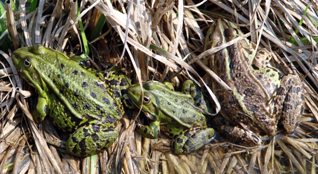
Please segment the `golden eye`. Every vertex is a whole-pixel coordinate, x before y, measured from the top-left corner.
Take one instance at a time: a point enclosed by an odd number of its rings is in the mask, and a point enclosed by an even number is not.
[[[151,101],[150,97],[148,96],[144,96],[143,100],[143,104],[149,104]]]
[[[31,63],[30,63],[29,59],[24,59],[24,65],[26,68],[30,68],[31,67]]]

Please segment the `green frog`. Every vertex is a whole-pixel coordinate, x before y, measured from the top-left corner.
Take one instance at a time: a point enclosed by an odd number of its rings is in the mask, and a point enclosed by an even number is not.
[[[129,86],[130,82],[126,76],[122,75],[114,75],[117,73],[111,73],[110,78],[106,79],[100,74],[83,66],[77,57],[73,59],[58,51],[47,48],[41,45],[35,45],[31,47],[26,47],[15,50],[12,55],[13,61],[18,71],[27,82],[36,89],[38,96],[36,107],[32,113],[33,117],[36,122],[41,122],[48,114],[52,119],[54,124],[63,131],[71,132],[71,134],[66,142],[66,151],[71,154],[82,157],[92,155],[98,153],[113,144],[117,137],[118,133],[115,128],[119,119],[123,116],[124,112],[123,106],[121,100],[121,92],[119,89],[123,90]]]
[[[233,90],[228,91],[216,82],[211,83],[212,89],[216,95],[222,107],[221,112],[222,117],[216,117],[215,122],[218,132],[232,142],[247,146],[260,146],[262,141],[261,137],[266,136],[273,137],[279,132],[283,132],[289,134],[293,133],[301,116],[304,102],[304,97],[302,83],[299,77],[295,71],[291,71],[283,61],[278,62],[267,49],[263,48],[256,50],[254,45],[245,38],[217,52],[208,59],[210,68]],[[206,39],[206,48],[216,47],[244,35],[242,32],[235,24],[223,19],[218,19],[208,32]]]
[[[172,145],[174,154],[186,154],[191,152],[197,150],[214,139],[215,134],[213,128],[207,128],[206,119],[202,112],[201,108],[198,107],[202,102],[201,98],[194,89],[196,87],[190,82],[185,82],[184,86],[188,86],[183,88],[184,93],[173,91],[172,85],[169,83],[162,83],[155,81],[146,81],[140,87],[140,84],[135,84],[129,87],[127,91],[129,99],[131,100],[133,104],[139,108],[142,107],[142,110],[151,121],[149,125],[140,126],[139,133],[145,137],[150,138],[157,138],[159,134],[160,130],[167,134],[168,136],[173,138]],[[143,101],[142,98],[142,88],[143,90]]]

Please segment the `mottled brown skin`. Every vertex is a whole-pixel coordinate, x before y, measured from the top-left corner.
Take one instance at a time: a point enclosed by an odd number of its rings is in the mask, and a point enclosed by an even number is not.
[[[229,135],[233,141],[235,135],[240,140],[234,140],[236,144],[239,141],[246,141],[245,143],[238,143],[250,146],[260,145],[261,141],[258,135],[264,135],[275,136],[277,133],[277,125],[280,120],[284,127],[285,133],[293,133],[297,123],[300,118],[304,99],[301,82],[298,76],[294,74],[287,74],[283,75],[270,65],[271,57],[269,52],[265,49],[259,49],[254,60],[252,57],[255,51],[252,44],[251,45],[247,39],[243,39],[221,50],[213,55],[209,60],[209,64],[212,69],[233,91],[228,91],[216,82],[211,83],[212,88],[222,106],[221,115],[226,119],[221,121],[217,119],[216,124],[220,124],[218,130]],[[219,19],[211,29],[209,38],[213,39],[205,42],[210,47],[214,47],[219,46],[234,39],[243,34],[234,24],[225,20]],[[240,128],[229,128],[231,124]],[[231,122],[223,124],[219,122]],[[249,137],[247,141],[246,137]]]

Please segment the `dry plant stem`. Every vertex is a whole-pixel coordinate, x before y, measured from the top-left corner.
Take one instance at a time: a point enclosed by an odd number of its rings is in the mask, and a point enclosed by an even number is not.
[[[11,2],[10,0],[7,0],[5,4],[6,4],[6,6],[7,12],[6,10],[7,21],[8,29],[13,41],[14,47],[16,50],[19,46],[19,42],[20,43],[18,38],[17,31],[15,24],[15,21],[13,12]]]
[[[76,20],[77,16],[78,3],[76,0],[75,2],[72,0],[71,1],[71,10],[69,16],[69,17],[71,20],[73,24],[72,23],[72,28],[70,32],[71,34],[72,42],[75,42],[77,39],[77,35],[78,33],[76,29],[76,25],[74,24],[78,24]],[[67,34],[68,28],[67,26],[66,28],[67,30],[65,31],[65,35]],[[69,19],[68,21],[70,21]],[[62,38],[64,38],[63,36]]]
[[[255,167],[257,158],[257,152],[256,154],[254,150],[254,154],[253,152],[252,154],[249,165],[248,172],[248,173],[252,173]]]
[[[21,160],[20,155],[21,157],[21,154],[26,142],[25,138],[22,135],[19,140],[16,142],[18,142],[18,146],[15,159],[14,162],[14,164],[12,174],[17,174],[18,172],[19,167]]]
[[[196,167],[198,166],[194,166],[196,165],[191,162],[193,161],[189,161],[189,160],[185,155],[181,155],[179,156],[182,161],[186,163],[184,164],[187,164],[191,169],[191,171],[195,171],[197,173],[201,173],[201,171]]]
[[[131,155],[130,151],[129,146],[125,146],[124,149],[125,147],[126,155],[125,154],[126,158],[124,159],[126,159],[129,171],[129,173],[135,173],[134,168],[136,167],[133,166],[133,162],[131,158],[132,155]]]
[[[31,46],[32,44],[32,43],[29,31],[27,28],[28,24],[27,26],[26,17],[26,1],[24,0],[22,2],[21,0],[20,7],[21,11],[20,16],[20,20],[22,28],[23,32],[24,30],[24,35],[25,41],[27,46]]]
[[[279,47],[283,49],[289,53],[295,56],[295,57],[299,57],[299,59],[296,59],[297,63],[305,73],[305,74],[309,74],[308,75],[311,80],[315,85],[318,89],[318,84],[306,67],[306,66],[303,65],[303,63],[307,63],[302,57],[296,56],[298,55],[296,52],[289,48],[280,41],[277,37],[273,31],[269,30],[269,28],[265,26],[264,25],[264,29],[263,36],[265,37],[276,44],[280,46]],[[285,7],[281,4],[281,1],[276,1],[280,8],[282,10],[286,13],[283,14],[287,14],[287,15],[292,22],[294,26],[298,28],[299,30],[300,31],[305,34],[306,38],[309,40],[314,40],[310,38],[309,38],[308,34],[304,31],[303,27],[299,26],[295,19],[290,15],[289,14]],[[234,14],[234,11],[224,4],[218,1],[213,0],[209,0],[211,1],[218,5],[232,14]],[[240,15],[238,15],[239,19],[243,21],[245,23],[249,23],[247,20]],[[261,22],[257,20],[257,25],[261,24]],[[285,17],[280,17],[280,20],[283,20],[284,18]],[[274,13],[278,15],[281,14],[279,13],[281,12]],[[298,43],[302,45],[304,44],[300,43]],[[296,34],[295,37],[296,38],[297,38]],[[299,9],[300,11],[302,10],[300,9]]]
[[[281,9],[283,10],[285,15],[287,15],[288,19],[292,22],[294,27],[296,27],[298,31],[304,35],[309,41],[310,39],[312,43],[317,49],[317,44],[315,40],[311,39],[311,36],[308,35],[307,32],[304,31],[303,27],[299,25],[297,20],[292,16],[288,12],[281,2],[276,0],[274,0],[280,8]],[[303,16],[306,18],[308,17]]]
[[[44,41],[43,45],[46,47],[49,47],[49,45],[51,42],[51,38],[53,38],[52,34],[52,30],[55,19],[58,19],[60,16],[62,9],[62,0],[57,0],[56,5],[54,8],[53,12],[50,19],[49,19],[47,28],[46,29],[45,33],[43,37],[43,41]]]
[[[141,77],[142,81],[147,81],[149,78],[149,74],[147,69],[148,59],[148,58],[143,52],[139,51],[138,52],[138,61],[141,73]]]
[[[48,147],[47,144],[43,138],[39,133],[37,128],[33,120],[32,116],[28,110],[21,102],[18,98],[19,97],[17,94],[16,98],[20,108],[22,109],[25,114],[28,118],[29,124],[31,127],[31,131],[33,135],[37,149],[42,159],[41,162],[42,160],[43,165],[50,166],[49,162],[54,166],[55,166],[56,171],[62,173],[60,168],[56,166],[58,166],[58,164],[54,158],[50,158],[45,154],[50,154],[48,155],[52,156],[51,152]]]
[[[35,37],[34,42],[37,43],[42,43],[41,40],[42,36],[40,30],[41,32],[40,28],[40,24],[39,21],[41,21],[43,10],[44,5],[45,1],[41,1],[43,0],[39,1],[38,9],[36,19],[37,22],[35,22],[35,34],[34,39]]]
[[[232,89],[218,76],[212,71],[200,60],[196,61],[196,63],[200,66],[205,70],[206,70],[207,73],[216,81],[225,88],[230,91],[232,91]]]
[[[72,37],[70,38],[75,39],[77,38],[75,33],[78,33],[75,26],[77,23],[76,19],[77,15],[77,2],[73,3],[72,1],[71,6],[71,12],[69,14],[68,19],[64,25],[63,28],[62,32],[59,34],[58,43],[60,50],[63,46],[63,40],[67,38],[64,37],[66,36],[68,31],[69,31],[70,27],[72,28],[71,31]]]
[[[289,161],[290,159],[296,167],[300,172],[304,174],[306,173],[304,169],[301,165],[297,159],[295,159],[295,156],[291,153],[290,149],[286,146],[284,142],[283,142],[279,139],[276,140],[278,144],[282,149],[288,157]]]
[[[11,148],[14,146],[9,146],[6,151],[4,156],[3,156],[2,160],[0,164],[0,171],[4,171],[5,165],[7,161],[10,156]]]

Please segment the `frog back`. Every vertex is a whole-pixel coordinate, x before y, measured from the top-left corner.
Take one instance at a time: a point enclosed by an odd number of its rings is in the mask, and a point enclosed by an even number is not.
[[[190,94],[184,94],[180,92],[173,91],[164,84],[156,81],[150,81],[143,84],[145,97],[148,103],[143,105],[143,111],[149,115],[157,117],[153,119],[159,120],[163,124],[178,124],[188,128],[192,127],[194,124],[203,125],[205,124],[205,117],[194,104],[194,100]],[[129,88],[130,92],[136,94],[137,97],[142,95],[137,92],[139,87],[138,84]]]
[[[77,118],[84,121],[94,119],[101,120],[107,122],[107,118],[111,118],[120,119],[122,115],[122,106],[119,99],[114,97],[112,90],[108,89],[106,84],[100,79],[102,78],[99,74],[84,68],[74,61],[70,59],[62,53],[51,49],[46,48],[40,45],[35,45],[37,46],[21,48],[19,51],[15,51],[16,57],[21,57],[21,59],[27,60],[30,65],[29,69],[26,71],[21,69],[20,71],[24,71],[23,76],[32,86],[34,86],[39,94],[45,93],[49,94],[51,100],[58,100],[58,103],[63,104],[68,111]],[[57,103],[49,104],[49,109],[54,110]]]

